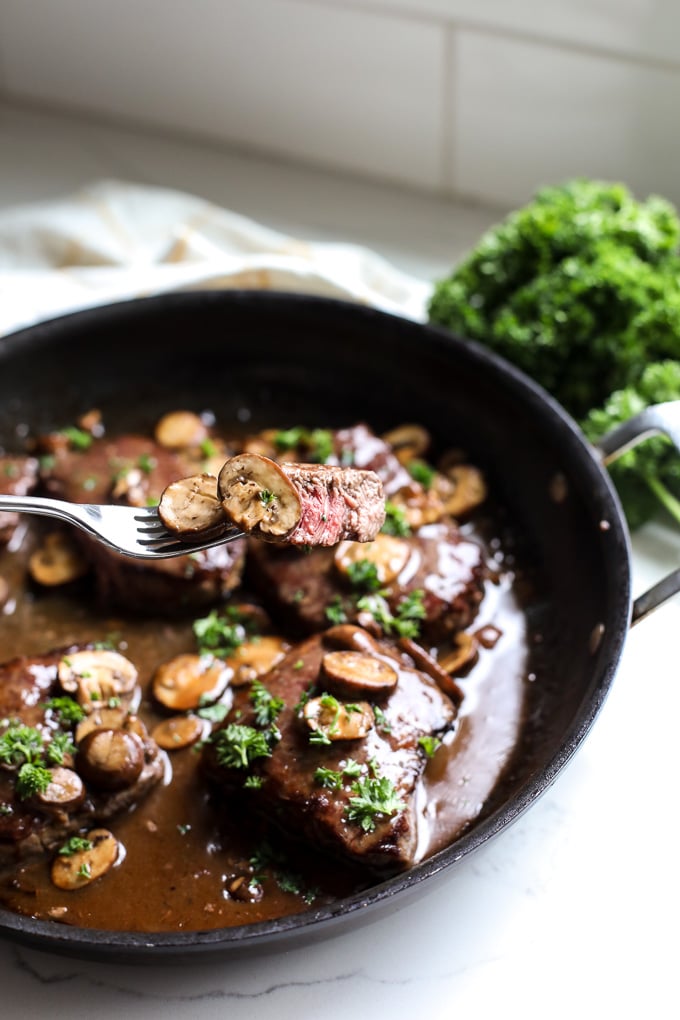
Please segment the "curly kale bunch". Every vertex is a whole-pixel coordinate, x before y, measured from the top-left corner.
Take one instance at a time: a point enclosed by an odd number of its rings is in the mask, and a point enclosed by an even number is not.
[[[665,384],[644,372],[651,363],[680,358],[680,220],[671,204],[656,196],[639,203],[624,185],[579,179],[542,190],[531,203],[485,234],[475,249],[450,275],[435,284],[429,308],[430,321],[485,344],[532,376],[580,421],[588,417],[587,432],[594,439],[650,402],[659,402],[658,389],[680,398],[671,367],[660,369]],[[650,465],[658,462],[663,447],[663,478],[668,474],[669,451],[664,441],[651,441],[648,452],[627,455],[637,465],[645,464],[644,472],[627,459],[613,471],[631,524],[640,524],[656,507]],[[601,406],[599,415],[589,413]]]

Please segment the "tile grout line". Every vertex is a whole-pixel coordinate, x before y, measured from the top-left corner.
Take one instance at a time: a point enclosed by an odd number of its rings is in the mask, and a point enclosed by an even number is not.
[[[387,18],[396,18],[420,24],[437,25],[457,31],[467,31],[496,38],[501,38],[581,55],[629,64],[652,70],[680,73],[680,61],[597,45],[575,41],[528,30],[496,25],[467,18],[450,17],[445,14],[405,9],[397,5],[368,6],[360,0],[295,0],[300,4],[337,10],[345,10]]]
[[[441,103],[440,170],[441,176],[440,187],[444,195],[456,195],[454,152],[456,141],[456,96],[455,92],[457,73],[456,61],[457,57],[457,38],[456,29],[449,25],[443,25],[444,39],[444,60]]]

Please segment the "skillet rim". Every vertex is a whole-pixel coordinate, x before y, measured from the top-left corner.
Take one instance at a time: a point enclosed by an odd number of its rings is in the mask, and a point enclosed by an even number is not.
[[[171,959],[204,960],[207,955],[223,957],[248,951],[270,951],[293,942],[339,930],[343,922],[375,920],[395,899],[419,888],[422,882],[439,876],[512,824],[551,786],[587,736],[609,692],[620,660],[631,616],[631,560],[629,534],[618,497],[607,473],[574,421],[548,393],[518,369],[482,345],[438,327],[367,306],[335,298],[284,292],[248,290],[197,290],[166,293],[91,307],[42,321],[0,337],[0,359],[10,355],[22,342],[51,343],[54,336],[67,344],[69,328],[150,317],[176,307],[199,314],[202,308],[215,305],[258,306],[293,313],[309,309],[318,315],[344,319],[369,329],[371,321],[400,332],[426,338],[435,348],[453,348],[499,384],[510,389],[559,436],[566,453],[576,461],[581,478],[588,483],[589,501],[609,523],[608,558],[616,575],[603,644],[606,654],[598,671],[594,665],[590,687],[548,763],[482,821],[432,857],[362,893],[343,898],[326,907],[248,925],[198,931],[162,932],[136,932],[72,927],[15,914],[0,907],[0,936],[38,949],[105,962],[153,962]]]

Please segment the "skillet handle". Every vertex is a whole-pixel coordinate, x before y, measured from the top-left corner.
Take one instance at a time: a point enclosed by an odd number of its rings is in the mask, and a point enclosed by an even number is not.
[[[672,401],[651,406],[605,435],[595,446],[605,465],[650,436],[661,434],[668,436],[680,453],[680,401]],[[677,568],[633,601],[631,626],[637,623],[680,591],[680,568]]]

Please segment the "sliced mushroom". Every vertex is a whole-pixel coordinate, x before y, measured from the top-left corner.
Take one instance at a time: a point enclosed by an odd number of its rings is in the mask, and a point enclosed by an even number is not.
[[[428,432],[422,425],[408,423],[397,427],[382,435],[383,440],[391,446],[394,453],[402,464],[406,464],[415,457],[420,457],[426,452],[430,445],[431,440]]]
[[[478,658],[478,641],[472,634],[462,631],[453,638],[453,649],[438,660],[441,667],[447,674],[458,675],[468,671]]]
[[[178,410],[164,415],[158,422],[155,429],[155,437],[158,443],[167,449],[181,449],[199,447],[208,437],[208,430],[199,416],[192,412],[183,410]]]
[[[255,640],[242,643],[225,661],[233,668],[234,674],[231,681],[232,686],[241,686],[266,673],[279,661],[283,658],[290,645],[281,637],[270,635],[262,635]]]
[[[183,749],[195,743],[205,735],[207,729],[205,721],[193,714],[174,716],[160,722],[153,728],[151,736],[162,749],[170,751]]]
[[[130,786],[138,779],[144,764],[144,743],[136,734],[119,729],[95,729],[85,736],[79,745],[76,763],[80,775],[98,789],[109,791],[124,789]]]
[[[28,566],[30,575],[35,582],[46,587],[54,587],[70,583],[83,577],[89,571],[89,565],[68,537],[62,532],[51,532],[45,536],[41,545],[30,557]]]
[[[354,650],[371,654],[380,654],[382,650],[372,634],[363,627],[348,623],[334,626],[325,631],[323,635],[324,644],[329,644],[335,648]]]
[[[377,578],[381,585],[388,585],[397,578],[411,556],[411,549],[408,543],[397,537],[379,533],[371,543],[363,543],[344,541],[337,547],[334,557],[335,567],[346,576],[351,576],[352,567],[360,561],[367,561],[375,567]]]
[[[309,700],[303,708],[303,718],[311,731],[321,733],[324,741],[354,740],[364,738],[374,726],[375,718],[371,705],[366,701],[346,704],[328,695],[323,695]]]
[[[215,701],[221,696],[229,683],[234,671],[222,661],[210,655],[182,654],[159,666],[153,680],[152,689],[155,699],[167,708],[179,712],[198,708],[203,701]]]
[[[454,483],[454,488],[452,493],[448,495],[445,501],[445,511],[455,517],[463,516],[487,499],[487,487],[481,471],[472,465],[464,464],[451,466],[446,473],[447,478]]]
[[[206,473],[202,473],[179,480],[168,485],[162,493],[158,509],[159,516],[168,530],[177,533],[180,538],[186,536],[189,540],[196,535],[218,534],[228,526],[221,503],[217,495],[217,478]]]
[[[70,694],[75,694],[77,702],[87,710],[103,707],[115,699],[129,703],[130,696],[135,690],[137,678],[137,671],[134,665],[118,652],[104,649],[78,651],[64,656],[58,664],[58,679],[63,690]]]
[[[100,708],[94,710],[77,724],[74,736],[74,740],[77,746],[86,735],[96,729],[122,729],[135,733],[144,741],[148,735],[146,728],[138,716],[130,713],[125,708]]]
[[[49,769],[51,779],[45,790],[34,797],[35,804],[42,810],[50,812],[71,812],[81,805],[85,797],[85,788],[80,776],[72,769],[60,766]]]
[[[236,456],[227,461],[220,472],[218,480],[218,491],[224,512],[230,522],[245,532],[251,532],[256,529],[264,535],[279,537],[285,536],[298,525],[301,515],[301,504],[296,488],[278,464],[261,455],[245,453]]]
[[[58,855],[52,863],[51,872],[51,879],[54,885],[63,890],[68,891],[79,889],[102,876],[115,864],[119,854],[119,845],[112,833],[104,829],[94,829],[87,833],[86,837],[91,846],[67,855]]]
[[[398,642],[400,648],[408,654],[418,668],[436,682],[440,689],[450,697],[457,707],[462,703],[464,695],[462,690],[449,674],[431,654],[416,642],[409,638],[401,637]]]
[[[332,692],[351,697],[359,695],[376,697],[390,694],[398,684],[398,672],[386,662],[370,654],[363,652],[346,650],[329,652],[324,655],[321,665],[321,675]]]

